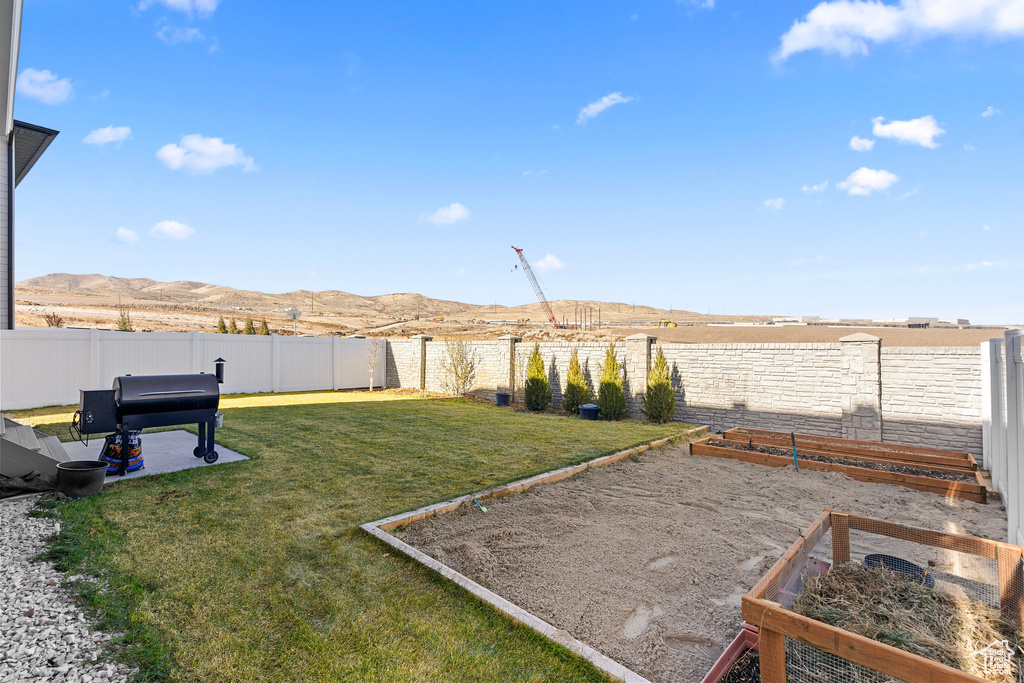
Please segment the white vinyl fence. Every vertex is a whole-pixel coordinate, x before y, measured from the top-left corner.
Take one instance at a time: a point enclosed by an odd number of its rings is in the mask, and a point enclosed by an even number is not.
[[[369,387],[371,358],[376,354],[372,386],[383,387],[386,373],[386,343],[381,339],[330,338],[236,335],[204,333],[155,333],[45,328],[24,328],[0,332],[0,410],[18,409],[78,403],[80,389],[110,388],[116,375],[214,373],[214,359],[226,359],[223,393],[279,392],[360,388]]]
[[[983,376],[983,465],[991,471],[994,489],[999,493],[1007,510],[1008,524],[1008,541],[1017,544],[1024,544],[1024,462],[1024,356],[1022,350],[1024,330],[1007,330],[1003,339],[994,339],[982,343]]]

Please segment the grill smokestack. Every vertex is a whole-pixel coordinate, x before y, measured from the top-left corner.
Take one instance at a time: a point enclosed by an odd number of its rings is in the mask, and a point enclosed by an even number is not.
[[[224,382],[224,365],[226,362],[223,358],[219,358],[214,361],[215,365],[215,373],[218,383],[221,384]]]

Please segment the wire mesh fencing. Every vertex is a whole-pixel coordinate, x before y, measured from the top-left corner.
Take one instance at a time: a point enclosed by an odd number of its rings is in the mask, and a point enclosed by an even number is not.
[[[887,683],[891,681],[1024,681],[1021,645],[1024,614],[1024,564],[1021,547],[960,534],[953,527],[944,531],[930,530],[826,510],[743,599],[743,619],[759,628],[762,681],[766,683],[796,682]],[[828,580],[840,589],[819,599],[804,589]],[[900,629],[910,622],[929,625],[919,644]],[[896,577],[871,588],[876,593],[858,593],[861,579],[871,583],[877,577]],[[857,601],[877,603],[875,607],[861,609]],[[873,621],[862,621],[863,614],[871,614]],[[843,584],[852,585],[847,595]]]

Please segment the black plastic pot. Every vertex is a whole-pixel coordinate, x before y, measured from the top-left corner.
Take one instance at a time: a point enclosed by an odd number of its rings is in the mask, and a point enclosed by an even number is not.
[[[594,404],[585,404],[579,406],[579,413],[581,418],[588,420],[598,420],[600,409],[598,405]]]
[[[495,395],[495,402],[496,406],[507,406],[510,404],[511,394],[504,392],[497,392]]]
[[[108,464],[103,461],[79,460],[58,463],[55,491],[71,498],[78,498],[95,495],[102,492]]]

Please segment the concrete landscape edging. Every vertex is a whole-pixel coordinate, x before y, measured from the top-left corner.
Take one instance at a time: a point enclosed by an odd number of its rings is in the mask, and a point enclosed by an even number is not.
[[[428,517],[456,510],[462,505],[524,491],[537,484],[555,482],[582,472],[590,468],[607,466],[650,449],[663,446],[676,438],[710,432],[710,427],[705,425],[684,432],[676,437],[667,437],[575,465],[561,468],[477,493],[462,496],[443,502],[360,525],[361,529],[414,560],[457,584],[479,599],[489,604],[508,616],[582,657],[614,680],[630,683],[650,683],[647,679],[575,638],[566,631],[559,629],[390,534],[391,530]]]

